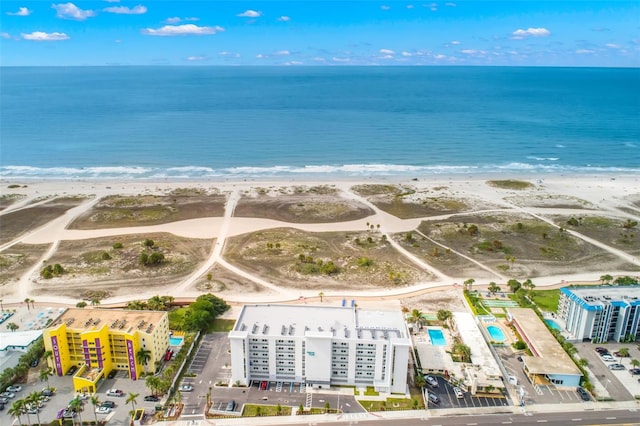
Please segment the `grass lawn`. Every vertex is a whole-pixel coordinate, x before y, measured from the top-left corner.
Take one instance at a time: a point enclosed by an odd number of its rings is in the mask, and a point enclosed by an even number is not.
[[[543,311],[557,312],[560,293],[560,289],[554,289],[552,290],[534,290],[532,299]]]
[[[235,320],[219,319],[215,319],[211,324],[208,329],[207,331],[210,332],[226,332],[231,331],[235,323]]]
[[[245,417],[256,417],[258,412],[258,408],[259,406],[260,416],[277,416],[277,405],[261,405],[245,404],[244,409],[242,415]],[[281,406],[281,416],[291,416],[291,406]]]
[[[421,398],[416,396],[412,399],[400,398],[389,398],[385,401],[373,401],[363,400],[359,401],[364,408],[369,411],[401,410],[409,410],[414,409],[414,400],[418,402],[415,409],[424,409],[424,405]]]

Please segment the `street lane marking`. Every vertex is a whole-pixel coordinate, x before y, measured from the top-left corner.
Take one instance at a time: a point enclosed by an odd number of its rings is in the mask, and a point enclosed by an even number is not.
[[[617,418],[615,417],[607,417],[604,419],[609,420],[614,420]]]
[[[544,423],[548,422],[548,420],[537,420],[538,423]]]
[[[573,421],[580,421],[583,419],[570,419]]]
[[[510,424],[513,422],[509,421],[506,421],[502,422],[502,424]]]

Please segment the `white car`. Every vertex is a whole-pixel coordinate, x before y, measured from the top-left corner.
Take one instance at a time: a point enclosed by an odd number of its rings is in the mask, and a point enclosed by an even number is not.
[[[184,385],[181,385],[179,388],[180,391],[183,392],[189,392],[193,391],[193,386],[188,384]]]
[[[101,406],[97,408],[96,411],[97,414],[106,414],[110,413],[111,409],[111,408],[105,406]]]
[[[601,356],[602,360],[606,362],[615,362],[616,360],[612,355],[608,354],[605,354]]]
[[[464,398],[464,395],[462,391],[459,387],[454,387],[453,390],[456,397],[456,398],[460,399]]]
[[[14,386],[10,386],[5,389],[9,392],[13,392],[14,393],[19,392],[22,390],[22,386],[18,385],[12,385]]]

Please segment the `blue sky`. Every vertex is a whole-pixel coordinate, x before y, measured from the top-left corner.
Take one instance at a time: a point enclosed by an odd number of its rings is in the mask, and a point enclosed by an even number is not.
[[[255,1],[123,0],[62,2],[34,0],[13,1],[1,0],[0,5],[0,59],[3,66],[90,65],[500,65],[527,66],[603,66],[638,67],[640,63],[640,1],[503,1],[499,2],[469,1],[432,2],[428,1]]]

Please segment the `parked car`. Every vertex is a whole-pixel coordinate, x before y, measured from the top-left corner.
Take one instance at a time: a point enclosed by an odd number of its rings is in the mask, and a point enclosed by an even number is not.
[[[39,358],[35,358],[35,360],[34,358],[30,364],[31,367],[34,368],[38,366],[40,361]]]
[[[116,407],[116,403],[115,402],[110,400],[105,400],[107,401],[102,402],[101,406],[110,408],[114,408]]]
[[[71,376],[74,375],[77,370],[77,367],[75,366],[71,366],[69,370],[68,370],[66,374],[67,376]]]
[[[95,410],[97,414],[106,414],[110,413],[111,409],[111,408],[104,406],[100,406]]]
[[[107,396],[111,396],[120,397],[124,396],[124,392],[122,390],[116,389],[111,389],[106,392],[106,393]]]
[[[591,398],[588,392],[582,387],[578,387],[577,390],[577,391],[579,395],[583,401],[590,401],[591,399]]]
[[[0,404],[7,404],[9,401],[9,399],[5,397],[0,397]]]
[[[440,401],[438,396],[434,393],[432,392],[428,392],[428,400],[433,403],[435,404],[439,404]]]
[[[640,368],[631,368],[633,369],[629,369],[630,374],[633,375],[640,375]]]
[[[625,366],[621,364],[617,363],[615,363],[610,365],[609,364],[609,369],[614,370],[624,370],[625,368]]]
[[[262,381],[260,387],[261,390],[266,390],[267,388],[268,382],[266,381]]]
[[[155,395],[148,395],[144,397],[144,401],[151,402],[157,402],[159,401],[159,397]]]
[[[616,360],[613,356],[607,353],[608,354],[605,354],[601,355],[602,360],[606,362],[615,362]]]
[[[74,411],[69,409],[65,409],[62,413],[62,418],[72,418],[76,416],[78,414]]]
[[[523,362],[523,360],[522,356],[517,356],[517,360],[520,362]]]
[[[3,411],[5,407],[5,404],[0,404],[0,411]]]
[[[30,414],[38,414],[40,410],[39,407],[35,406],[28,406],[27,409],[27,413]]]
[[[180,386],[179,389],[182,392],[189,392],[193,391],[193,386],[189,384],[185,384]]]
[[[113,369],[114,370],[111,370],[107,376],[108,379],[112,379],[115,378],[116,374],[117,374],[117,370]]]
[[[50,397],[54,395],[54,391],[49,388],[45,388],[41,391],[41,395],[46,397]]]
[[[19,392],[22,390],[22,386],[18,385],[13,385],[15,386],[10,386],[6,388],[6,391],[16,393],[14,392]]]
[[[608,353],[608,350],[605,348],[601,347],[597,347],[596,346],[595,351],[602,355],[603,354]]]
[[[457,398],[459,399],[464,398],[464,394],[462,391],[459,387],[454,387],[453,390],[456,397]]]
[[[8,399],[12,399],[16,396],[15,393],[9,392],[10,391],[7,391],[0,393],[0,397],[6,398]]]
[[[439,386],[438,380],[434,377],[430,375],[427,375],[425,378],[426,383],[430,386],[434,388],[440,387]]]

